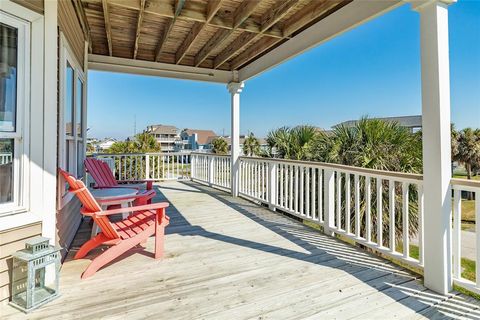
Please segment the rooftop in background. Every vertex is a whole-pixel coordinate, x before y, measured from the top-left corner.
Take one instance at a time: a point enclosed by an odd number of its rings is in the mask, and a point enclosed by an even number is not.
[[[403,116],[395,117],[373,118],[368,118],[370,119],[374,119],[386,121],[391,122],[397,122],[400,126],[412,129],[412,130],[417,129],[421,129],[422,127],[422,116],[420,115],[417,115],[413,116]],[[332,128],[343,125],[343,126],[350,127],[354,126],[354,125],[360,121],[361,120],[348,120],[335,125]]]
[[[151,125],[147,126],[147,128],[145,132],[155,134],[165,134],[174,135],[178,134],[179,129],[177,127],[170,125],[166,125],[158,124],[156,125]]]
[[[216,134],[214,131],[210,130],[189,129],[188,129],[189,128],[185,129],[181,132],[185,132],[188,136],[192,136],[193,134],[197,134],[197,143],[200,144],[208,144],[210,136],[211,137],[216,136]]]

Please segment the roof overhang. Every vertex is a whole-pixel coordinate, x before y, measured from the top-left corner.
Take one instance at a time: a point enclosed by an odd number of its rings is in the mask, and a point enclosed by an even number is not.
[[[221,83],[237,82],[248,80],[288,60],[341,34],[375,18],[406,3],[404,0],[384,0],[380,1],[362,0],[355,0],[306,29],[264,55],[237,71],[232,71],[163,63],[93,54],[89,54],[89,69],[142,75]]]

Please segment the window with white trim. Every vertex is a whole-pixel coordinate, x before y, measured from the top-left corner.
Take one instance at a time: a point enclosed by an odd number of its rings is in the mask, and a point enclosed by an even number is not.
[[[30,23],[0,10],[0,116],[0,214],[24,211],[28,209],[27,197],[25,195],[28,189],[26,174],[28,166],[28,130],[29,126],[28,119],[29,106],[30,60]]]
[[[63,34],[60,35],[60,82],[59,143],[59,166],[76,176],[81,178],[84,174],[83,162],[85,155],[85,129],[86,95],[85,88],[86,78],[82,68],[75,57]],[[69,201],[72,195],[67,192],[68,186],[62,180],[59,186],[60,202],[60,208]]]

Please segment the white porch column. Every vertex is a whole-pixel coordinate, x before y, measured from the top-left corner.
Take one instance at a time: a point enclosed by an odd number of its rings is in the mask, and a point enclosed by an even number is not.
[[[450,102],[449,67],[448,18],[448,5],[454,1],[434,1],[414,2],[413,9],[419,12],[420,20],[422,90],[423,164],[424,188],[424,282],[427,287],[437,292],[444,294],[452,290],[451,222],[451,190],[450,186],[451,174]]]
[[[243,90],[244,84],[243,82],[232,82],[227,85],[227,87],[231,95],[231,167],[231,192],[234,197],[238,196],[239,178],[239,162],[238,158],[240,154],[240,143],[239,139],[240,131],[240,94]]]
[[[44,183],[40,187],[43,191],[43,196],[44,200],[43,207],[42,235],[51,239],[51,244],[56,244],[56,212],[57,170],[57,146],[56,142],[57,136],[57,58],[57,1],[45,1],[44,8],[44,40],[46,45],[44,47],[44,79],[44,142],[43,148],[44,160],[44,174],[43,181],[38,183]]]

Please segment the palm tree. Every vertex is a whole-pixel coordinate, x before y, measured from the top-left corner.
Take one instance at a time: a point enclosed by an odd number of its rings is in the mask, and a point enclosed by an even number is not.
[[[407,129],[394,122],[390,122],[374,119],[363,118],[350,128],[344,125],[334,128],[332,135],[321,134],[315,141],[312,152],[314,159],[324,162],[330,162],[359,167],[400,172],[422,173],[422,143],[420,134],[412,133]],[[410,234],[414,235],[418,229],[418,208],[417,204],[418,192],[411,185],[409,195],[409,218]],[[396,227],[399,231],[403,228],[401,219],[402,197],[401,185],[397,184],[395,190]],[[363,176],[360,180],[361,218],[361,228],[363,233],[365,229],[365,218],[366,206],[364,193],[366,180]],[[382,181],[382,192],[383,208],[389,208],[388,181]],[[388,226],[389,217],[388,210],[384,210],[383,220],[385,224],[383,239],[388,242],[389,233]],[[376,208],[372,206],[372,223],[376,223]],[[372,203],[376,203],[376,193],[372,192]],[[377,188],[375,179],[371,186],[373,191]],[[372,229],[375,238],[377,231]],[[345,211],[345,201],[342,205]],[[352,194],[351,204],[354,200]],[[353,184],[349,187],[352,191]],[[397,241],[402,240],[398,237]],[[343,185],[342,190],[345,190]]]
[[[260,144],[259,140],[255,137],[253,133],[251,133],[245,138],[243,146],[243,151],[244,155],[249,156],[256,156],[260,154]]]
[[[306,125],[300,125],[292,128],[288,127],[282,127],[269,132],[266,139],[270,149],[275,149],[279,157],[282,158],[300,160],[306,160],[311,158],[311,153],[314,142],[318,137],[319,133],[318,129],[312,126]]]
[[[131,140],[116,142],[106,151],[109,153],[138,153],[157,152],[161,152],[161,146],[157,141],[154,136],[148,133],[140,133],[135,136],[133,140]]]
[[[464,165],[467,172],[467,179],[471,179],[475,168],[478,168],[480,163],[480,129],[474,130],[470,128],[466,128],[454,134],[455,141],[454,143],[456,147],[455,150],[452,150],[452,156],[453,160],[458,162]]]
[[[225,138],[221,137],[216,137],[212,142],[213,147],[212,151],[217,154],[227,154],[228,152],[228,143]]]
[[[464,165],[467,173],[467,179],[472,179],[473,174],[477,172],[480,167],[480,129],[474,130],[470,128],[466,128],[458,132],[452,130],[452,159]],[[473,192],[468,192],[467,196],[469,201],[473,199]]]

